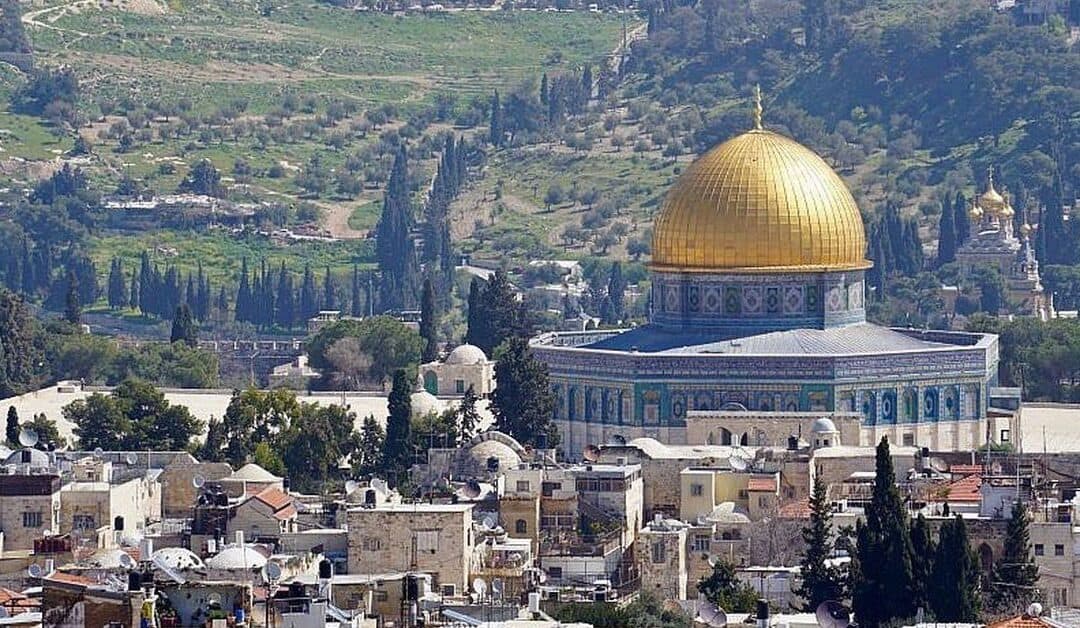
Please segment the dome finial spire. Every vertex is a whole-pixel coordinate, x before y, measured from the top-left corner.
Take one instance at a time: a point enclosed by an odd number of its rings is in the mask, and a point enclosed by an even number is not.
[[[759,84],[755,84],[754,91],[755,104],[754,109],[754,130],[763,130],[762,118],[763,114],[762,98]]]
[[[994,168],[991,164],[988,168],[988,190],[994,190]]]

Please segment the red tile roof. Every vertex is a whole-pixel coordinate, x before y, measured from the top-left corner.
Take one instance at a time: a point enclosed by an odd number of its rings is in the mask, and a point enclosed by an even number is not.
[[[0,607],[4,608],[12,615],[37,609],[39,605],[38,602],[19,592],[0,587]]]
[[[977,475],[971,475],[946,485],[945,489],[947,502],[981,502],[981,497],[980,489],[981,485],[981,476]]]
[[[1052,625],[1038,617],[1032,617],[1025,614],[1011,618],[1004,619],[999,621],[988,624],[988,628],[1046,628]]]
[[[280,520],[288,519],[296,516],[297,512],[292,499],[289,495],[280,489],[271,486],[264,489],[252,497],[268,506],[273,513],[274,517]]]
[[[97,584],[97,582],[87,577],[80,575],[57,571],[45,577],[45,580],[68,584],[84,586],[91,586]]]
[[[291,504],[286,507],[274,513],[274,517],[280,520],[285,520],[294,517],[298,514],[297,509]]]
[[[777,488],[776,480],[775,476],[757,476],[749,478],[747,490],[750,491],[757,491],[776,492]]]
[[[779,517],[783,519],[809,519],[811,513],[811,509],[808,500],[802,500],[789,502],[779,507],[778,512]]]

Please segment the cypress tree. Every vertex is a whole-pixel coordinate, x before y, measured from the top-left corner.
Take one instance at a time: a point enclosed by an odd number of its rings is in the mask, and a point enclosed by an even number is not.
[[[219,289],[216,305],[221,321],[228,317],[227,316],[229,308],[229,303],[225,287],[223,284]]]
[[[20,432],[20,425],[17,411],[14,406],[9,406],[6,419],[6,426],[5,433],[6,439],[10,448],[14,449],[19,447],[18,437]]]
[[[809,521],[802,531],[802,537],[807,549],[800,564],[802,581],[796,593],[806,601],[804,610],[814,612],[822,602],[829,600],[839,600],[843,595],[842,577],[838,570],[826,563],[832,553],[832,509],[827,497],[826,485],[820,476],[815,478],[810,504],[811,513]]]
[[[305,266],[300,298],[300,315],[303,319],[307,319],[315,315],[318,310],[318,304],[314,276],[309,264]],[[281,298],[281,289],[279,283],[279,301]]]
[[[22,260],[21,264],[22,270],[21,285],[21,289],[24,294],[32,294],[36,289],[36,283],[34,273],[34,264],[32,258],[28,240],[25,236],[22,241]]]
[[[155,313],[154,277],[154,273],[151,266],[148,253],[144,251],[141,258],[139,276],[138,304],[141,311],[144,315]]]
[[[283,261],[280,267],[278,279],[276,299],[276,306],[277,306],[275,323],[281,327],[287,329],[291,329],[296,319],[296,314],[292,280],[291,276],[287,270]],[[269,280],[263,283],[270,284]]]
[[[394,371],[392,387],[388,400],[389,413],[386,433],[384,462],[387,469],[395,475],[399,475],[408,470],[410,464],[411,402],[411,395],[412,391],[405,369],[398,369]]]
[[[465,340],[466,343],[476,345],[479,338],[485,333],[484,326],[484,322],[481,317],[481,308],[482,288],[480,279],[474,276],[471,280],[469,291],[467,298],[467,326]]]
[[[498,90],[494,90],[490,103],[489,136],[489,141],[494,147],[499,147],[503,144],[504,132],[504,127],[502,119],[503,114],[500,102]]]
[[[110,270],[107,282],[107,299],[109,307],[114,310],[122,308],[127,305],[127,297],[126,293],[127,283],[122,268],[122,263],[120,257],[114,257],[110,265]]]
[[[430,278],[425,278],[422,291],[421,306],[420,336],[425,340],[423,350],[422,359],[425,363],[435,361],[438,356],[438,335],[437,331],[439,314],[437,310],[435,292]]]
[[[616,261],[611,267],[607,289],[607,295],[611,303],[610,320],[604,321],[610,324],[614,324],[623,319],[625,311],[624,302],[624,297],[627,286],[627,283],[623,276],[620,262]]]
[[[939,267],[945,264],[955,261],[955,256],[957,248],[957,238],[955,221],[955,217],[951,210],[951,203],[947,201],[942,203],[942,207],[941,218],[939,222],[939,233],[937,263]]]
[[[414,216],[408,188],[408,176],[407,155],[403,145],[396,155],[384,198],[383,210],[376,231],[376,256],[382,276],[380,287],[381,299],[384,309],[407,309],[414,306],[416,301],[415,287],[418,282],[414,245],[411,235],[414,224]]]
[[[495,367],[496,387],[491,399],[491,405],[497,429],[513,437],[523,444],[527,443],[535,447],[557,447],[559,434],[552,421],[555,399],[549,380],[547,365],[532,356],[526,337],[510,337]]]
[[[978,577],[977,562],[969,546],[965,521],[958,515],[942,524],[934,558],[929,599],[931,609],[937,622],[976,622],[981,607],[978,592]]]
[[[911,524],[911,536],[913,555],[913,571],[914,603],[917,608],[930,609],[929,591],[932,575],[933,563],[930,557],[935,556],[936,546],[932,540],[928,523],[921,513]]]
[[[546,72],[542,74],[540,85],[539,94],[540,103],[546,107],[548,105],[549,97],[549,80]]]
[[[247,259],[245,256],[242,260],[241,271],[235,301],[235,311],[234,318],[238,321],[245,321],[250,322],[250,318],[252,294],[248,276],[248,266]]]
[[[65,320],[71,324],[76,325],[80,323],[82,311],[79,292],[79,283],[74,272],[69,270],[67,274],[67,286],[64,315]]]
[[[869,628],[877,628],[898,619],[907,619],[915,614],[911,541],[905,508],[896,485],[887,436],[883,437],[876,450],[876,472],[871,502],[866,510],[865,521],[857,524],[857,551],[851,567],[852,598],[856,619],[860,625]]]
[[[140,307],[139,296],[140,275],[137,271],[133,271],[131,278],[128,294],[129,301],[128,306],[133,309],[136,309]]]
[[[322,308],[326,310],[338,310],[335,283],[329,266],[326,266],[323,284],[323,303]]]
[[[1031,552],[1029,529],[1030,516],[1024,504],[1017,500],[1013,505],[1010,518],[1008,522],[1002,555],[994,567],[991,577],[991,595],[987,598],[997,613],[1010,614],[1023,612],[1037,596],[1038,569]]]
[[[354,317],[362,317],[364,312],[361,294],[361,290],[360,275],[358,265],[354,264],[352,276],[351,303],[351,315]]]
[[[197,327],[190,307],[185,302],[177,306],[173,320],[170,338],[170,342],[174,343],[178,342],[182,342],[187,345],[193,347],[197,345],[198,335]]]
[[[187,278],[184,296],[184,302],[192,309],[193,315],[198,316],[195,314],[197,311],[197,294],[195,286],[195,282],[193,276],[189,273]]]
[[[591,99],[593,88],[593,76],[592,69],[590,64],[586,64],[582,72],[581,86],[580,87],[582,96],[580,100],[580,106],[578,110],[579,113],[585,109]]]
[[[952,207],[953,211],[954,229],[956,236],[957,247],[967,241],[970,237],[971,226],[969,221],[967,209],[967,200],[961,192],[957,191],[954,198]]]
[[[479,399],[475,392],[474,387],[470,384],[466,390],[457,409],[460,434],[461,440],[464,442],[469,440],[474,436],[480,420],[480,416],[477,410],[476,405]]]

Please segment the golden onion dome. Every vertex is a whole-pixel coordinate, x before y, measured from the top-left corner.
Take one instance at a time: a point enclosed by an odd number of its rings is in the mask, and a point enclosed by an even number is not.
[[[1032,231],[1031,225],[1025,222],[1020,227],[1021,236],[1028,237]]]
[[[652,259],[653,269],[690,272],[861,269],[871,266],[865,258],[866,240],[861,213],[845,184],[823,159],[796,141],[758,127],[713,148],[689,166],[668,193],[654,228]]]
[[[983,215],[983,211],[977,204],[973,204],[968,212],[969,218],[972,221],[980,221]]]
[[[993,173],[993,169],[990,169],[988,176],[988,185],[987,189],[983,194],[979,196],[978,204],[983,210],[993,214],[1003,209],[1007,204],[1005,198],[994,188]]]

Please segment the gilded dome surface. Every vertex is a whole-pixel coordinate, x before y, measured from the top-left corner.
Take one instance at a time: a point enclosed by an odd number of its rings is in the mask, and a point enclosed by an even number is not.
[[[654,229],[651,266],[658,270],[697,272],[722,271],[830,270],[861,269],[871,265],[865,258],[866,240],[860,211],[845,184],[825,161],[797,141],[757,128],[719,144],[690,165],[668,193]]]

